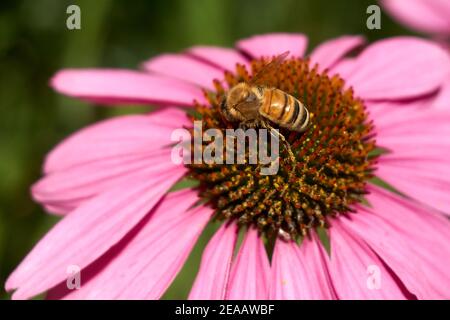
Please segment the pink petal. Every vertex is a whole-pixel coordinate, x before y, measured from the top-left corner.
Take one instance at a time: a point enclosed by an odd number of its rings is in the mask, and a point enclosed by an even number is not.
[[[67,276],[66,271],[68,266],[75,265],[81,269],[86,267],[113,246],[147,214],[174,183],[182,176],[182,172],[178,174],[164,175],[158,177],[142,174],[139,179],[134,178],[113,189],[103,193],[83,205],[67,216],[48,232],[39,242],[11,275],[8,280],[6,286],[8,290],[18,288],[13,297],[18,299],[29,298],[40,293],[64,280]]]
[[[107,190],[123,184],[123,182],[129,180],[131,176],[138,177],[144,173],[150,175],[157,175],[161,173],[176,173],[184,170],[183,167],[175,164],[171,161],[171,149],[163,149],[163,150],[144,153],[132,154],[118,158],[110,158],[79,165],[63,170],[51,173],[40,180],[32,187],[32,191],[33,197],[36,201],[48,206],[51,212],[63,214],[68,213],[97,195]]]
[[[402,23],[411,28],[419,31],[436,34],[450,35],[450,22],[449,18],[450,14],[450,3],[446,0],[410,0],[406,1],[402,0],[382,0],[383,7],[391,14]]]
[[[269,290],[269,282],[270,264],[262,240],[255,229],[248,229],[244,240],[235,261],[234,261],[231,272],[226,298],[232,300],[236,300],[240,299],[251,300],[268,299]]]
[[[430,241],[430,243],[442,244],[448,242],[450,235],[449,230],[450,226],[447,218],[417,203],[399,196],[393,193],[375,186],[369,184],[368,189],[369,193],[367,197],[372,209],[371,211],[381,217],[385,218],[407,235],[419,239]],[[449,253],[450,248],[444,245],[442,249]],[[393,211],[399,219],[391,219]]]
[[[356,94],[364,99],[383,100],[417,97],[437,90],[443,83],[450,71],[450,63],[448,54],[440,47],[432,42],[411,37],[399,37],[386,40],[381,40],[370,46],[360,54],[356,60],[356,65],[353,71],[347,78],[348,84],[354,87]]]
[[[147,216],[128,234],[118,243],[115,245],[103,255],[87,267],[80,271],[79,275],[80,277],[80,288],[70,288],[67,283],[67,280],[62,282],[56,286],[48,290],[45,297],[46,300],[82,300],[90,288],[91,283],[95,282],[95,278],[99,276],[106,266],[119,255],[121,254],[131,240],[142,228],[140,224],[149,222]]]
[[[323,43],[314,49],[310,55],[310,60],[311,65],[318,64],[321,71],[333,67],[344,55],[358,47],[362,46],[365,42],[364,37],[360,36],[343,36],[338,38],[327,41]]]
[[[145,62],[143,66],[145,70],[149,71],[195,84],[210,90],[214,90],[213,80],[216,79],[221,80],[225,77],[223,71],[199,60],[183,54],[165,54],[156,57]]]
[[[446,160],[450,155],[450,142],[447,138],[450,134],[450,115],[448,111],[414,108],[402,108],[392,110],[387,107],[378,106],[382,111],[372,113],[379,132],[377,139],[379,145],[392,151],[380,157],[376,174],[378,176],[405,194],[446,213],[450,213],[450,202],[447,197],[450,190],[450,164]]]
[[[409,161],[413,168],[404,167],[401,163],[409,162],[399,160],[395,161],[386,161],[380,159],[378,168],[376,175],[393,186],[395,188],[408,196],[439,210],[446,214],[450,214],[450,203],[449,199],[450,185],[449,172],[450,174],[450,165],[447,163],[443,164],[433,160],[423,161],[417,161],[413,163]]]
[[[435,100],[426,98],[405,103],[391,102],[383,102],[379,103],[369,102],[367,105],[378,131],[379,141],[384,144],[388,144],[409,135],[415,135],[419,138],[423,136],[428,139],[434,135],[435,137],[447,132],[450,130],[446,124],[450,116],[449,110],[438,110],[434,108],[430,108],[430,103]],[[439,139],[444,141],[446,139]],[[412,149],[411,144],[409,147]]]
[[[238,228],[236,224],[227,225],[225,222],[209,242],[203,254],[199,272],[189,295],[189,299],[196,300],[225,300],[226,286],[228,282],[234,250],[236,244]]]
[[[409,292],[413,293],[418,299],[440,298],[433,290],[427,278],[422,276],[428,273],[428,268],[424,265],[415,252],[417,249],[415,241],[411,243],[403,234],[391,226],[389,221],[376,216],[371,210],[364,207],[360,207],[356,215],[353,215],[351,220],[345,220],[346,225],[361,237],[375,251],[400,279],[405,285]]]
[[[196,46],[188,49],[187,53],[195,57],[211,64],[224,70],[227,70],[232,72],[236,72],[236,64],[240,64],[246,66],[248,70],[249,64],[248,60],[243,57],[239,52],[233,49],[227,48],[218,47],[210,46]]]
[[[450,263],[450,248],[448,244],[450,240],[450,222],[444,217],[401,197],[371,185],[370,192],[367,198],[371,205],[370,212],[383,220],[390,226],[384,234],[388,233],[392,230],[391,234],[396,237],[392,240],[402,239],[397,245],[398,250],[403,250],[402,257],[407,256],[407,260],[403,260],[403,269],[394,260],[397,253],[393,246],[379,248],[379,253],[389,264],[416,295],[425,297],[428,299],[439,298],[449,299],[450,293],[448,267]],[[407,277],[413,277],[412,268],[416,268],[417,272],[423,271],[415,281]],[[379,246],[387,243],[391,239],[383,240],[379,239]],[[406,246],[404,251],[402,243]],[[407,250],[408,245],[412,250]],[[368,232],[367,237],[372,236]],[[410,268],[405,264],[411,264]],[[374,219],[371,215],[370,220]],[[369,217],[365,220],[369,221]]]
[[[356,58],[343,58],[343,59],[339,61],[334,65],[336,66],[331,67],[328,73],[331,76],[335,75],[339,75],[342,79],[347,79],[352,73],[356,66]]]
[[[136,115],[119,117],[96,123],[81,130],[70,136],[63,141],[47,156],[44,168],[45,173],[64,170],[76,165],[109,159],[116,159],[138,153],[145,153],[165,147],[173,143],[171,140],[171,134],[174,129],[192,124],[181,110],[171,108],[155,112],[148,115]]]
[[[305,238],[299,247],[294,241],[286,242],[281,240],[277,240],[272,261],[272,280],[270,288],[270,298],[283,300],[288,299],[315,300],[328,300],[336,298],[332,285],[328,269],[328,257],[321,244],[318,238],[314,235],[311,239]]]
[[[57,91],[63,94],[93,102],[103,104],[121,104],[128,103],[169,105],[192,106],[194,100],[206,102],[201,89],[178,80],[174,79],[169,79],[162,77],[134,71],[115,69],[67,69],[58,72],[51,80],[51,86]]]
[[[386,269],[383,263],[373,252],[367,244],[362,241],[360,237],[344,227],[345,223],[342,219],[334,219],[332,226],[329,231],[331,243],[331,262],[330,267],[334,286],[339,299],[406,299],[400,287],[392,277],[390,272]],[[376,281],[380,278],[380,282]]]
[[[271,33],[273,34],[258,35],[238,41],[236,45],[238,49],[243,51],[251,56],[255,58],[266,57],[271,57],[289,51],[291,56],[296,57],[303,57],[307,47],[307,37],[301,34],[277,33]]]
[[[439,91],[434,100],[432,104],[433,107],[440,110],[450,110],[450,73],[445,82]]]
[[[116,244],[104,254],[88,266],[80,271],[80,283],[81,287],[76,290],[69,288],[66,281],[64,281],[47,291],[46,299],[51,300],[74,299],[81,297],[86,296],[95,280],[110,263],[127,248],[129,244],[149,221],[153,216],[154,211],[160,207],[160,203],[148,214]],[[163,199],[168,199],[166,194]]]
[[[204,207],[189,209],[198,199],[196,191],[184,190],[174,193],[170,193],[166,196],[158,207],[154,209],[149,219],[131,240],[127,243],[125,248],[108,263],[97,275],[81,286],[80,290],[73,291],[68,295],[64,296],[65,299],[158,299],[163,294],[183,265],[202,230],[210,218],[212,211]]]
[[[397,130],[398,124],[403,122],[407,122],[416,118],[421,117],[427,114],[427,109],[430,108],[430,103],[433,99],[421,98],[405,102],[403,101],[370,101],[366,102],[367,109],[370,114],[370,118],[375,122],[377,133],[382,136],[386,136],[386,132],[390,130]]]

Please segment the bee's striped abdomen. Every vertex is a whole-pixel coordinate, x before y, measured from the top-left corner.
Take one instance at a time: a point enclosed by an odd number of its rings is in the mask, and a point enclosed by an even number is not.
[[[301,132],[305,130],[306,130],[307,127],[309,123],[309,113],[307,109],[298,99],[292,98],[295,99],[295,108],[297,111],[296,117],[292,118],[292,123],[290,127],[292,130]]]
[[[260,113],[269,120],[291,130],[300,132],[305,130],[309,122],[309,114],[307,110],[299,100],[279,89],[266,89],[263,96],[263,102],[260,109]]]

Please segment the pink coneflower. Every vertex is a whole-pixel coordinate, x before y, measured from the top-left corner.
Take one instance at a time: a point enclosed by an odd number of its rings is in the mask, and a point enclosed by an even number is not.
[[[269,34],[238,41],[236,49],[213,47],[193,47],[182,53],[162,55],[145,62],[143,71],[119,70],[62,70],[50,82],[56,90],[67,95],[102,104],[139,103],[165,106],[151,114],[117,117],[88,127],[66,139],[49,154],[44,164],[44,176],[32,189],[33,195],[48,211],[65,216],[36,246],[12,274],[6,284],[7,290],[15,290],[12,298],[25,299],[49,290],[49,298],[84,299],[157,299],[164,293],[184,263],[204,227],[213,218],[224,222],[206,247],[189,299],[450,299],[450,276],[446,266],[450,264],[450,222],[442,215],[450,212],[450,163],[450,111],[448,106],[435,107],[435,97],[450,69],[449,58],[445,51],[431,42],[411,37],[392,38],[374,43],[355,56],[347,55],[365,43],[358,36],[346,36],[323,43],[305,58],[307,38],[298,34]],[[256,73],[267,59],[286,51],[292,54],[267,81],[266,85],[278,87],[302,100],[311,112],[311,124],[305,133],[282,131],[291,145],[297,161],[294,177],[288,176],[292,165],[284,151],[280,154],[280,170],[276,176],[259,176],[254,165],[184,165],[171,162],[171,133],[179,127],[192,128],[192,120],[180,106],[194,109],[208,127],[225,128],[232,125],[219,116],[218,107],[226,88]],[[81,289],[71,291],[66,287],[67,269],[70,265],[81,268]],[[199,181],[199,188],[168,192],[175,183],[187,175]],[[327,253],[317,233],[322,229],[328,234],[331,250]],[[378,186],[381,180],[395,188],[397,193]],[[237,248],[238,229],[245,233],[242,244]],[[278,238],[279,229],[292,239]],[[266,249],[275,246],[270,260]]]

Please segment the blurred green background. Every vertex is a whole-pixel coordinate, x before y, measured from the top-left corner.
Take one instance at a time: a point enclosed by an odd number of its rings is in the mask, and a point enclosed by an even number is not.
[[[390,36],[409,33],[386,16],[382,15],[381,30],[367,30],[366,25],[366,7],[377,2],[366,0],[343,1],[317,0],[222,0],[157,0],[103,0],[67,1],[63,0],[13,1],[1,0],[0,5],[0,248],[0,298],[6,299],[10,296],[4,292],[3,285],[8,275],[35,243],[58,219],[47,214],[30,199],[29,186],[40,177],[41,164],[46,153],[66,135],[100,119],[131,112],[144,112],[147,108],[132,106],[114,109],[94,106],[58,96],[48,86],[48,80],[56,70],[67,67],[109,67],[136,68],[142,60],[166,51],[180,51],[189,46],[201,44],[231,46],[236,40],[255,34],[271,32],[302,32],[309,36],[310,48],[329,38],[345,34],[363,34],[371,41]],[[204,232],[186,265],[164,298],[177,299],[186,298],[198,267],[202,249],[214,230],[214,225]],[[67,30],[66,25],[66,7],[72,3],[81,7],[81,30]]]

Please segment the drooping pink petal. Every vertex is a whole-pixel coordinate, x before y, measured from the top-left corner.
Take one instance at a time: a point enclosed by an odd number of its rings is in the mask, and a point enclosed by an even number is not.
[[[371,209],[361,206],[358,210],[357,214],[353,215],[351,220],[346,220],[345,224],[357,234],[375,251],[400,279],[407,289],[419,299],[440,298],[438,292],[434,292],[429,282],[427,277],[423,277],[428,273],[428,268],[423,264],[421,260],[415,252],[417,249],[414,242],[412,243],[405,238],[402,232],[392,227],[390,222],[383,219],[374,214]]]
[[[418,31],[434,34],[450,35],[450,23],[449,19],[450,13],[450,3],[446,0],[410,0],[406,1],[402,0],[382,0],[383,7],[391,14],[402,23],[411,28]]]
[[[221,300],[225,299],[226,290],[226,286],[228,282],[235,245],[236,245],[238,228],[236,224],[227,225],[225,222],[209,242],[203,254],[199,272],[189,295],[189,299],[194,300]]]
[[[232,72],[236,72],[236,64],[238,63],[247,67],[249,67],[249,61],[245,58],[237,51],[233,49],[220,47],[210,46],[196,46],[187,50],[187,53],[195,57],[203,60],[213,65]]]
[[[394,241],[398,241],[396,246],[401,253],[396,250],[390,239],[379,239],[376,245],[380,246],[376,250],[382,257],[401,278],[414,294],[431,299],[435,298],[446,299],[450,297],[448,266],[450,262],[450,248],[448,244],[450,240],[450,222],[441,215],[421,206],[416,203],[374,186],[369,186],[370,194],[366,197],[371,206],[370,213],[381,219],[388,225],[383,235],[392,236]],[[394,260],[404,256],[408,256],[406,261],[411,264],[410,268]],[[413,283],[414,279],[409,279],[414,276],[412,267],[418,272],[422,271],[417,280]],[[367,241],[376,241],[372,238],[373,234],[367,233]],[[369,222],[376,218],[371,217],[365,219]],[[361,230],[362,233],[368,230]]]
[[[106,267],[110,263],[120,255],[130,242],[142,228],[141,224],[143,225],[148,222],[150,216],[146,216],[143,220],[118,243],[115,245],[103,255],[84,269],[79,272],[80,288],[73,288],[73,283],[74,275],[71,279],[69,273],[67,279],[56,286],[48,290],[45,296],[45,300],[81,300],[83,297],[91,287],[90,286]]]
[[[346,79],[349,86],[353,86],[357,95],[367,100],[386,100],[408,98],[424,95],[440,88],[450,71],[450,64],[449,55],[442,48],[430,41],[409,37],[397,37],[385,40],[381,40],[367,47],[357,58],[355,62],[356,66]]]
[[[131,242],[149,221],[152,217],[154,212],[160,207],[162,201],[166,201],[168,195],[167,193],[157,206],[148,214],[115,245],[104,254],[88,266],[79,272],[80,288],[74,288],[68,285],[69,284],[73,285],[73,277],[66,280],[54,287],[48,290],[46,295],[46,299],[51,300],[76,299],[80,299],[91,291],[92,284],[95,283],[95,279],[99,277],[105,268],[119,256],[128,246]],[[177,201],[172,209],[177,210],[178,206],[183,204],[183,201]],[[180,193],[180,200],[184,200],[182,196]],[[174,195],[179,193],[173,193]]]
[[[19,299],[31,297],[42,292],[64,280],[67,275],[66,271],[69,266],[74,265],[82,269],[94,261],[119,241],[150,211],[173,184],[180,178],[183,173],[178,175],[173,174],[155,179],[150,175],[142,174],[138,180],[134,177],[119,186],[105,192],[89,201],[64,218],[44,236],[10,276],[6,284],[7,291],[18,288],[13,297]]]
[[[214,90],[213,79],[223,80],[224,75],[223,71],[216,67],[184,54],[163,54],[165,55],[160,55],[145,62],[143,66],[145,70],[153,72],[195,84],[210,90]]]
[[[379,216],[389,220],[394,225],[402,230],[406,235],[430,241],[430,243],[438,243],[442,244],[448,241],[450,234],[448,231],[450,227],[448,219],[440,214],[425,207],[416,202],[404,198],[393,193],[370,184],[368,188],[369,193],[367,197],[373,212]],[[391,212],[395,212],[398,219],[391,219],[392,215]],[[450,248],[447,246],[443,246],[443,249],[449,252]],[[419,230],[424,231],[419,233]]]
[[[352,50],[363,45],[365,41],[364,37],[360,36],[343,36],[338,38],[327,41],[318,46],[311,52],[310,57],[310,61],[311,65],[318,64],[321,71],[332,67],[346,54]]]
[[[307,38],[303,34],[277,33],[271,33],[273,34],[258,35],[238,41],[236,45],[237,48],[255,58],[266,57],[271,57],[289,51],[291,56],[296,57],[303,57],[307,47]]]
[[[305,238],[299,247],[294,241],[286,242],[281,240],[277,240],[272,261],[272,272],[270,290],[270,299],[276,299],[325,300],[335,299],[336,297],[332,286],[328,268],[328,257],[321,244],[318,238],[314,235],[311,239]]]
[[[174,129],[189,125],[191,123],[188,119],[183,111],[173,108],[169,108],[152,113],[148,115],[136,115],[119,117],[103,121],[87,127],[70,136],[64,140],[50,152],[46,159],[43,172],[48,173],[67,169],[73,166],[108,159],[119,159],[122,157],[138,153],[145,153],[165,147],[173,143],[171,140],[171,135]]]
[[[157,177],[160,175],[173,174],[185,170],[183,166],[176,165],[171,160],[171,150],[167,148],[144,153],[144,152],[116,158],[109,158],[82,164],[48,174],[36,183],[32,188],[32,193],[33,197],[36,201],[48,206],[52,213],[66,214],[102,192],[120,185],[134,176],[138,177],[143,173]]]
[[[210,218],[212,211],[205,207],[189,208],[198,200],[197,193],[191,190],[184,190],[174,193],[170,193],[164,198],[159,206],[155,208],[148,220],[137,233],[126,245],[124,249],[117,255],[95,276],[82,285],[80,290],[73,291],[63,296],[64,299],[158,299],[164,293],[183,265],[202,230]]]
[[[262,240],[255,229],[251,228],[247,232],[241,247],[233,264],[227,290],[226,298],[231,300],[236,299],[267,299],[269,292],[269,284],[270,264]]]
[[[375,174],[403,193],[450,215],[450,202],[447,195],[450,191],[450,163],[446,160],[450,155],[450,142],[447,138],[450,134],[450,110],[443,111],[430,108],[412,108],[406,107],[393,109],[386,106],[378,105],[372,114],[378,132],[377,139],[378,145],[391,151],[381,156]]]
[[[397,159],[390,161],[380,158],[376,175],[381,178],[392,186],[406,195],[439,210],[448,215],[450,214],[450,205],[449,201],[450,183],[449,175],[450,171],[450,165],[442,161],[431,160],[415,161]],[[409,167],[401,165],[405,162],[409,164]]]
[[[330,229],[331,253],[331,260],[330,267],[334,288],[339,299],[404,299],[406,298],[400,286],[395,280],[379,258],[375,254],[367,244],[357,235],[344,227],[345,223],[342,219],[334,219]]]
[[[134,71],[115,69],[67,69],[58,72],[51,80],[51,85],[56,91],[69,96],[101,104],[119,104],[130,103],[145,104],[168,105],[191,106],[195,100],[205,103],[205,99],[200,88],[175,79],[170,79],[155,75]]]

